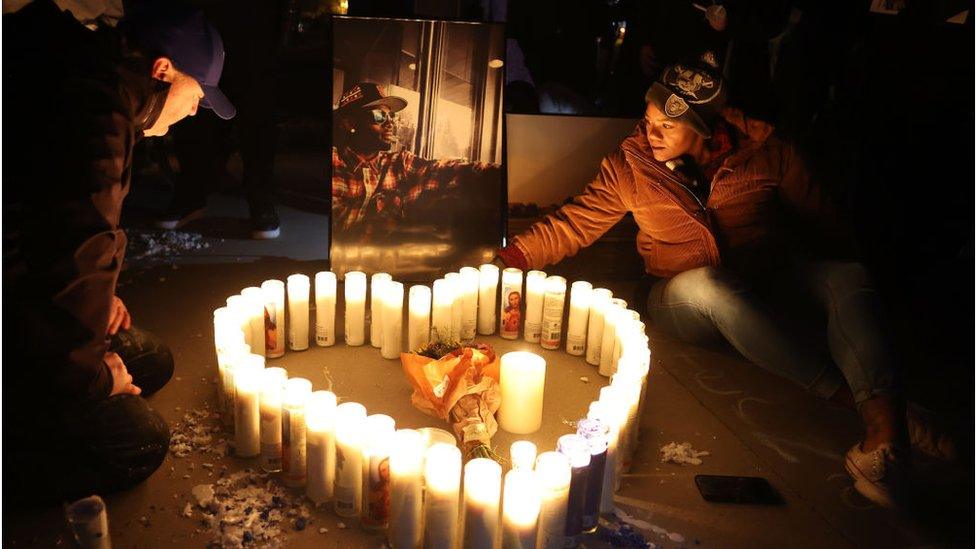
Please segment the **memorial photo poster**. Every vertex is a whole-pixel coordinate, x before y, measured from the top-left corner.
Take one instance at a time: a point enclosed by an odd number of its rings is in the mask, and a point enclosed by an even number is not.
[[[333,20],[331,208],[331,267],[338,275],[353,270],[388,273],[406,280],[428,281],[461,267],[490,261],[504,236],[505,174],[503,164],[504,27],[498,24],[346,17],[335,16]]]

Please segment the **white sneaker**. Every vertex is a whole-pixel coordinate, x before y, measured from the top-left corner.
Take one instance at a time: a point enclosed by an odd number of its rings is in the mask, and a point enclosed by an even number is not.
[[[854,488],[863,496],[881,507],[891,510],[904,510],[907,499],[907,464],[903,450],[891,444],[884,444],[867,453],[861,449],[861,443],[857,443],[846,454],[845,466],[854,481]]]

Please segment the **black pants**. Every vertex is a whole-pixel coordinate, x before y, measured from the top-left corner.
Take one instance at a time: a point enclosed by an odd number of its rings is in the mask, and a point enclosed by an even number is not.
[[[172,376],[174,365],[171,351],[154,335],[134,327],[120,332],[112,339],[111,350],[119,354],[133,378],[133,382],[143,390],[142,395],[116,395],[95,403],[61,406],[54,411],[31,409],[30,399],[8,394],[4,397],[23,401],[21,419],[5,418],[5,424],[15,427],[4,433],[5,450],[3,471],[5,499],[38,503],[78,498],[95,493],[103,494],[128,488],[148,478],[162,463],[168,451],[170,434],[167,424],[145,399],[163,387]]]

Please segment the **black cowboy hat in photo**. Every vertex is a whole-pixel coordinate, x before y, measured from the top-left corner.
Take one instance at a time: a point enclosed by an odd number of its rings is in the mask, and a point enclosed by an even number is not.
[[[392,112],[402,111],[407,105],[407,101],[403,98],[385,94],[379,85],[371,82],[360,82],[347,89],[341,96],[338,106],[335,110],[336,113],[348,112],[357,109],[369,109],[386,105]]]

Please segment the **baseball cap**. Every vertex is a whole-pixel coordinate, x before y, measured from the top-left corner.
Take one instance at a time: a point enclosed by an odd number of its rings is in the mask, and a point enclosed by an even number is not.
[[[191,76],[199,82],[204,92],[204,97],[200,102],[200,106],[213,110],[216,115],[225,120],[233,118],[238,111],[218,86],[225,58],[223,43],[219,33],[205,18],[202,12],[172,0],[148,0],[126,5],[126,12],[120,24],[130,38],[143,49],[171,58],[177,69]]]
[[[369,82],[360,82],[347,89],[341,96],[336,112],[345,111],[357,108],[361,108],[365,109],[380,106],[387,106],[393,112],[397,112],[407,107],[407,100],[397,96],[386,95],[382,88],[377,84]]]
[[[724,106],[726,99],[724,80],[716,71],[709,67],[693,64],[676,63],[665,68],[658,80],[651,85],[645,96],[646,101],[652,103],[667,116],[684,122],[705,138],[711,137],[711,124]]]

